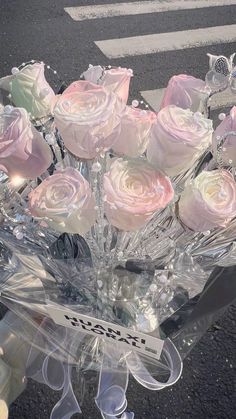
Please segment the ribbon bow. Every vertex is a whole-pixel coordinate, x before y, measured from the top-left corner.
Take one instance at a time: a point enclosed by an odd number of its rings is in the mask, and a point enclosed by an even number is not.
[[[236,67],[233,61],[234,61],[235,53],[228,58],[222,55],[217,56],[211,54],[207,54],[209,58],[209,66],[210,68],[206,75],[206,84],[210,89],[213,94],[217,92],[222,91],[229,87],[233,93],[236,93]]]

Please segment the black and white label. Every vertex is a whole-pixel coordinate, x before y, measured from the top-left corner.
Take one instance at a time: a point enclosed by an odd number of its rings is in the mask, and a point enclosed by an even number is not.
[[[79,330],[95,337],[99,336],[109,342],[117,342],[117,344],[123,345],[125,350],[134,350],[159,360],[163,347],[164,341],[159,338],[155,337],[139,332],[111,323],[88,316],[79,314],[65,308],[59,308],[48,305],[47,308],[48,313],[55,323],[70,328]]]

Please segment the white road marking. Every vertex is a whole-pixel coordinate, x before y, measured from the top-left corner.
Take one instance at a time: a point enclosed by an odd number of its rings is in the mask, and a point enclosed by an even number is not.
[[[234,94],[228,89],[225,91],[217,94],[211,97],[211,109],[215,110],[223,107],[227,107],[232,106],[236,104],[236,94]],[[140,92],[145,101],[156,111],[159,111],[163,96],[164,96],[165,88],[160,88],[162,89],[149,90]]]
[[[156,112],[159,111],[162,100],[166,89],[165,88],[161,88],[159,89],[143,91],[140,92],[145,101],[153,108]]]
[[[164,0],[160,1],[156,0],[151,0],[149,1],[142,1],[122,3],[123,2],[110,4],[95,5],[72,7],[65,7],[64,10],[70,15],[73,20],[78,21],[89,19],[93,19],[111,17],[116,16],[133,15],[153,13],[182,10],[195,9],[219,6],[236,5],[236,0]]]
[[[222,26],[210,27],[198,29],[173,32],[131,37],[116,39],[111,39],[99,41],[95,41],[95,43],[100,49],[104,55],[111,59],[129,56],[141,55],[176,50],[198,47],[214,44],[222,44],[236,41],[236,24]]]

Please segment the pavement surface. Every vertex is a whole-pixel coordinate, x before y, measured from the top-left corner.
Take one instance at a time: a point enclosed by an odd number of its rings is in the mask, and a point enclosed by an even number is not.
[[[79,78],[80,74],[91,64],[122,66],[133,68],[135,76],[131,88],[131,99],[141,99],[140,92],[160,89],[166,86],[169,78],[174,74],[187,73],[203,79],[208,67],[206,53],[230,55],[236,48],[236,30],[234,38],[231,25],[235,24],[236,2],[232,1],[218,2],[209,1],[210,7],[197,8],[197,4],[202,3],[206,6],[208,1],[189,1],[155,0],[166,8],[164,12],[157,12],[143,14],[144,6],[139,9],[143,12],[127,16],[125,11],[129,9],[124,1],[116,1],[120,4],[124,3],[123,16],[114,16],[114,7],[102,17],[97,17],[94,9],[94,19],[75,20],[65,11],[65,7],[91,6],[105,4],[113,5],[113,1],[101,0],[0,0],[0,77],[9,74],[12,67],[32,59],[40,59],[58,71],[60,78],[58,85],[64,80],[68,83]],[[236,306],[231,306],[220,321],[206,334],[184,362],[183,376],[175,386],[159,393],[148,391],[131,381],[128,391],[129,409],[135,411],[137,419],[208,419],[236,419],[235,373],[236,359]],[[50,417],[50,411],[59,398],[59,394],[33,382],[29,382],[27,389],[10,408],[10,419],[46,419]],[[136,55],[137,51],[132,50],[133,46],[127,39],[126,53],[119,58],[109,59],[94,42],[100,41],[141,36],[153,34],[169,34],[171,46],[168,51],[154,52],[145,45],[148,54]],[[93,400],[96,388],[92,380],[86,389],[82,407],[83,415],[77,416],[83,419],[96,419],[100,417]],[[208,36],[208,28],[219,27],[219,31],[214,30],[214,43]],[[197,40],[200,32],[191,32],[205,27],[205,39]],[[186,45],[180,42],[179,31],[186,31]],[[189,35],[196,37],[196,44],[192,40],[188,45]],[[179,4],[180,10],[173,10],[173,3]],[[80,394],[82,390],[75,385],[76,394]],[[145,38],[140,38],[140,42],[145,42]],[[176,31],[176,43],[173,35]],[[187,7],[188,1],[191,6]]]

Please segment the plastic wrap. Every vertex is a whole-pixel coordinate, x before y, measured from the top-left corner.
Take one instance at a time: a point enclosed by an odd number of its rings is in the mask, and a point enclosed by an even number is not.
[[[217,173],[225,179],[222,190],[219,178],[209,193],[210,197],[216,193],[224,200],[228,180],[235,185],[235,162],[231,159],[226,161],[224,152],[236,134],[234,127],[227,128],[226,134],[216,135],[213,150],[209,143],[212,133],[212,124],[198,112],[185,114],[191,121],[204,128],[206,137],[203,148],[197,148],[191,166],[175,174],[176,166],[171,168],[170,180],[161,171],[157,174],[165,186],[157,183],[156,193],[162,194],[165,187],[173,199],[166,198],[164,208],[152,209],[153,202],[143,209],[141,200],[126,200],[126,207],[115,201],[115,210],[120,210],[118,217],[103,190],[112,195],[110,182],[114,159],[131,168],[135,180],[123,178],[120,185],[137,190],[144,194],[144,201],[154,200],[152,192],[144,193],[151,184],[140,185],[153,171],[155,161],[147,162],[150,151],[134,157],[120,157],[115,146],[108,148],[108,143],[114,135],[119,136],[123,129],[117,115],[129,126],[130,120],[124,112],[124,103],[120,102],[119,84],[115,83],[118,100],[105,84],[115,73],[100,68],[92,96],[105,93],[110,106],[114,106],[116,118],[112,118],[109,112],[102,111],[110,120],[105,123],[96,119],[103,106],[102,101],[97,104],[98,109],[87,135],[91,148],[80,144],[79,151],[90,155],[86,160],[71,153],[78,145],[77,130],[68,137],[64,128],[63,107],[60,103],[63,95],[57,101],[55,113],[33,122],[52,152],[52,163],[48,170],[34,179],[23,178],[17,179],[2,175],[0,187],[1,204],[0,249],[0,301],[12,311],[3,319],[14,335],[20,336],[26,343],[25,375],[48,385],[55,390],[63,390],[61,398],[51,413],[51,419],[69,418],[72,414],[81,412],[71,381],[72,372],[76,369],[79,381],[83,382],[85,371],[96,371],[98,378],[98,388],[95,402],[104,419],[114,418],[120,415],[124,419],[133,419],[133,413],[127,411],[126,391],[130,374],[141,385],[151,390],[160,390],[175,383],[182,374],[182,361],[208,328],[236,298],[236,284],[229,267],[235,265],[235,196],[232,192],[231,215],[217,223],[213,216],[208,221],[209,229],[188,227],[183,216],[181,200],[187,188],[192,188],[195,180],[202,173]],[[207,75],[202,108],[207,116],[207,98],[223,88],[234,85],[233,58],[223,60],[228,67],[227,76],[218,73],[217,58],[211,58],[210,70]],[[66,202],[65,206],[52,211],[51,204],[39,209],[36,193],[58,173],[62,189],[55,192],[54,200]],[[73,197],[83,191],[80,203],[66,201],[63,182],[72,182],[72,188],[81,182]],[[67,88],[65,95],[71,95],[81,81]],[[80,93],[92,89],[91,84],[83,82]],[[4,119],[13,109],[8,105],[0,118]],[[145,118],[145,136],[147,129],[146,110],[138,109]],[[83,133],[86,116],[84,112],[80,129]],[[51,200],[47,187],[44,204]],[[35,101],[35,108],[49,112]],[[126,83],[132,75],[124,70]],[[151,113],[149,130],[156,117]],[[90,77],[94,69],[85,74]],[[140,213],[134,211],[139,204]],[[117,171],[115,181],[121,173]],[[166,101],[173,97],[166,95]],[[77,144],[71,142],[76,137]],[[204,203],[202,211],[208,206]]]

